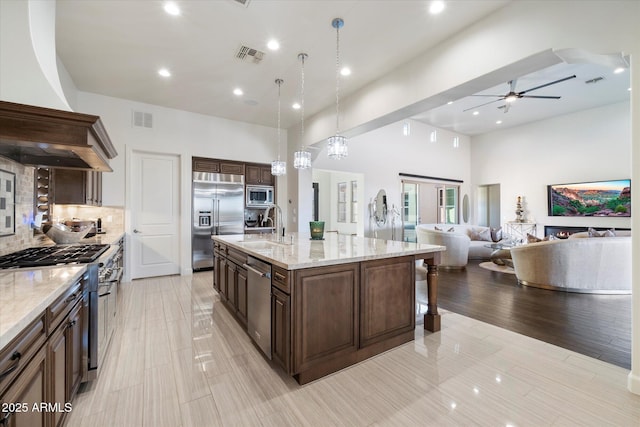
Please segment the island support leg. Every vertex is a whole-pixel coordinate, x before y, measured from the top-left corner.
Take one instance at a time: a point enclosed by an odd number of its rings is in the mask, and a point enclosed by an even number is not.
[[[427,311],[424,317],[424,329],[425,329],[431,332],[436,332],[441,330],[441,317],[438,313],[437,306],[438,270],[437,265],[432,264],[433,260],[426,260],[428,270],[427,277],[428,299]]]

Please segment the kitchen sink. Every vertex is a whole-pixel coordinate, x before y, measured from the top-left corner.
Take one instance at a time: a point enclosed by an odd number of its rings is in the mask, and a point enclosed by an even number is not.
[[[278,242],[263,240],[244,240],[236,242],[249,249],[257,250],[264,249],[274,249],[274,248],[290,246],[290,244]]]

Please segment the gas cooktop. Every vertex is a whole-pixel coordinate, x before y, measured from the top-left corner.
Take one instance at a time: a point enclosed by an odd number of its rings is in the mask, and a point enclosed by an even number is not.
[[[99,256],[110,247],[106,244],[80,244],[76,245],[53,246],[41,247],[34,247],[11,253],[0,257],[0,269],[49,266],[67,264],[91,263],[97,260]]]

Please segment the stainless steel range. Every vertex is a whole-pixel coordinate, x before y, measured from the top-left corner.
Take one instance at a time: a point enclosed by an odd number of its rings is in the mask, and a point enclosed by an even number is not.
[[[82,303],[85,307],[83,335],[89,338],[83,351],[86,362],[83,367],[83,381],[92,380],[97,377],[98,368],[108,341],[105,342],[107,327],[106,322],[113,325],[111,313],[115,315],[115,290],[114,283],[120,280],[121,270],[117,267],[120,254],[118,247],[105,244],[74,244],[43,247],[33,247],[5,255],[0,257],[0,269],[19,268],[31,268],[72,264],[88,264]],[[107,309],[108,301],[111,301],[111,310]],[[109,335],[114,327],[109,326]]]

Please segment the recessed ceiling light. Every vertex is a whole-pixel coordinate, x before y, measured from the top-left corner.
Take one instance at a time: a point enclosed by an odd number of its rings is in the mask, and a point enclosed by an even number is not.
[[[274,39],[271,39],[267,44],[268,49],[273,50],[278,50],[280,47],[280,45],[278,41]]]
[[[293,109],[297,110],[301,108],[301,105],[300,104],[296,102],[296,104],[295,102],[292,106]]]
[[[479,111],[475,111],[471,114],[475,115],[479,115]]]
[[[447,101],[447,105],[449,105],[453,104],[453,101],[449,101],[448,103]]]
[[[171,75],[170,71],[169,70],[165,68],[162,68],[158,70],[158,74],[163,77],[170,77]]]
[[[348,67],[343,67],[340,72],[341,75],[343,76],[347,76],[351,75],[351,69]]]
[[[615,75],[616,74],[619,74],[625,71],[625,68],[621,67],[619,67],[614,70]]]
[[[440,13],[444,10],[445,6],[444,1],[438,0],[434,0],[436,1],[432,1],[429,7],[429,12],[434,15]]]
[[[496,124],[500,125],[498,124],[502,124],[502,120],[498,120],[497,119]]]
[[[243,90],[239,88],[235,88],[233,91],[233,94],[237,96],[242,96],[243,94]]]
[[[171,15],[176,16],[180,15],[181,11],[177,4],[173,2],[166,2],[164,6],[164,8],[165,12]]]

